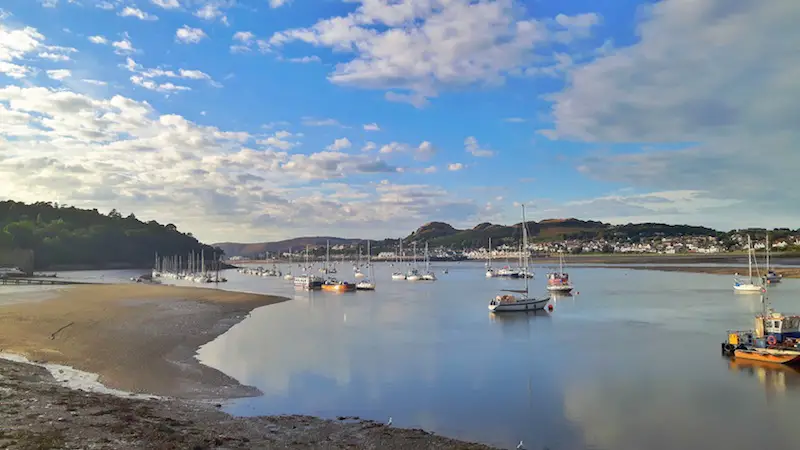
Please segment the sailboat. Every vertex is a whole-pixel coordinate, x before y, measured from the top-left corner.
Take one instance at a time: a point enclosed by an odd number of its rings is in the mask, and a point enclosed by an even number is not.
[[[358,250],[358,259],[356,265],[354,265],[354,277],[357,278],[364,278],[366,275],[362,272],[360,268],[361,266],[361,248],[359,245]],[[369,245],[369,240],[368,242],[368,247]]]
[[[292,249],[290,246],[289,253],[289,262],[288,266],[287,271],[284,276],[285,281],[286,280],[290,280],[290,281],[294,279],[294,277],[291,272],[292,262]]]
[[[486,265],[486,275],[485,273],[486,278],[492,278],[496,276],[496,273],[492,266],[492,240],[490,236],[488,239],[488,255]]]
[[[391,274],[392,280],[404,280],[406,279],[406,275],[401,272],[397,271]],[[400,239],[399,246],[397,261],[398,262],[398,266],[401,265],[403,257],[402,248],[402,239]]]
[[[512,294],[506,294],[498,295],[489,302],[488,309],[494,313],[505,312],[530,311],[543,310],[551,298],[549,297],[539,299],[529,297],[529,278],[524,276],[525,284],[525,290],[504,290],[504,292],[511,292]],[[523,248],[528,249],[527,236],[527,229],[525,219],[525,212],[524,205],[522,205],[523,233]],[[529,254],[526,251],[523,255],[524,267],[527,271]],[[523,294],[521,295],[513,295],[513,294]]]
[[[766,278],[766,283],[771,284],[778,283],[782,281],[782,275],[775,272],[774,270],[770,269],[770,250],[771,250],[769,238],[769,233],[767,233],[766,238]]]
[[[760,284],[756,284],[753,275],[753,265],[755,258],[750,235],[747,236],[748,250],[748,280],[741,280],[737,273],[734,278],[734,291],[757,293],[762,291],[762,287]]]
[[[356,284],[356,290],[375,290],[375,284],[372,280],[376,279],[374,277],[373,266],[371,262],[371,254],[370,241],[367,241],[367,266],[369,274],[368,278],[361,281]]]
[[[547,275],[547,290],[552,292],[565,293],[571,292],[573,288],[570,282],[568,274],[564,270],[564,259],[563,252],[559,252],[559,268],[558,272],[552,272]]]
[[[327,274],[333,274],[337,273],[335,267],[331,266],[330,261],[330,244],[329,240],[326,240],[326,256],[324,268],[320,268],[320,272]]]
[[[421,280],[430,281],[436,281],[437,279],[434,273],[430,268],[430,264],[429,247],[426,241],[425,250],[425,273],[421,275]]]
[[[416,253],[416,241],[413,244],[413,265],[406,274],[406,280],[411,281],[417,281],[421,279],[417,266]]]
[[[309,266],[309,246],[306,244],[305,259],[305,264],[302,275],[295,276],[293,282],[295,287],[297,287],[308,290],[315,290],[321,288],[323,281],[321,277],[310,274],[309,270],[311,266]]]

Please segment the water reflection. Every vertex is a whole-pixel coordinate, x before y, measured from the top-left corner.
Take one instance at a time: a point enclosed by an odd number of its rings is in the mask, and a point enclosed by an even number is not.
[[[738,359],[729,359],[728,364],[731,371],[737,372],[758,380],[765,390],[768,395],[773,395],[784,392],[788,389],[797,390],[800,386],[800,368],[792,366],[773,364]]]
[[[760,304],[758,296],[734,296],[727,276],[640,271],[629,277],[619,269],[573,269],[570,274],[582,295],[554,297],[554,311],[491,315],[485,306],[498,290],[519,287],[513,280],[484,279],[482,263],[450,265],[450,273],[434,283],[390,282],[391,266],[376,267],[377,292],[345,295],[296,291],[285,280],[245,279],[230,273],[228,287],[287,295],[294,300],[259,309],[229,332],[198,351],[200,360],[264,391],[264,397],[235,401],[227,407],[230,412],[243,415],[297,413],[326,416],[353,415],[383,421],[390,415],[398,426],[423,427],[438,433],[513,449],[521,438],[528,448],[626,450],[692,448],[724,448],[728,450],[793,448],[795,426],[792,419],[800,397],[794,374],[769,371],[735,369],[719,363],[719,343],[728,329],[748,328]],[[800,284],[788,279],[771,297],[776,309],[795,311]],[[532,291],[544,293],[544,279],[532,281]],[[774,393],[768,405],[764,392],[767,382]]]

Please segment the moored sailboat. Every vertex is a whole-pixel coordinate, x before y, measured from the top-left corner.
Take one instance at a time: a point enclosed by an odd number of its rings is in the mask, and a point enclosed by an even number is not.
[[[756,293],[761,292],[763,288],[760,284],[756,284],[753,275],[753,266],[755,258],[751,239],[750,235],[747,236],[748,250],[748,280],[741,280],[737,273],[734,277],[734,287],[733,285],[734,291]]]
[[[563,253],[559,251],[559,268],[558,272],[552,272],[547,275],[547,290],[552,292],[565,293],[571,292],[573,288],[569,278],[569,274],[564,271],[564,260]]]
[[[525,281],[525,290],[504,290],[504,292],[509,292],[512,294],[504,294],[498,295],[490,301],[488,308],[492,313],[507,312],[532,311],[544,309],[550,300],[550,297],[540,298],[531,298],[529,294],[528,277],[524,277]],[[523,247],[527,251],[523,254],[524,266],[526,269],[528,265],[527,240],[527,228],[525,225],[525,210],[523,204],[522,208],[523,228]],[[512,295],[514,294],[523,294],[521,295]]]
[[[399,271],[394,271],[391,276],[392,280],[405,280],[407,276],[403,273]],[[402,239],[400,239],[398,252],[397,259],[398,266],[400,266],[402,262],[403,258],[402,245]]]
[[[492,240],[490,236],[488,239],[488,247],[486,267],[486,272],[485,274],[486,278],[492,278],[496,276],[496,272],[492,266]]]
[[[371,261],[371,254],[370,241],[367,241],[367,269],[370,276],[366,279],[362,280],[356,284],[356,290],[375,290],[376,286],[374,282],[374,278],[373,265]]]
[[[771,250],[769,238],[769,233],[767,233],[766,238],[766,268],[765,266],[766,275],[765,279],[767,284],[773,284],[781,282],[783,277],[779,274],[770,268],[770,252]]]

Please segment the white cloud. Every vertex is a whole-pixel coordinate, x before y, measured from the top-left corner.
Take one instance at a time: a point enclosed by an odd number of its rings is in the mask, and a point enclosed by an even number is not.
[[[210,2],[205,4],[194,13],[195,16],[205,20],[212,21],[219,18],[222,23],[229,26],[227,15],[221,10],[235,3],[234,1],[229,3],[224,1],[218,1],[216,2]]]
[[[38,58],[47,59],[53,61],[61,62],[70,60],[69,56],[62,54],[55,53],[49,52],[42,52],[38,54]]]
[[[118,41],[114,41],[111,45],[115,48],[115,53],[119,55],[126,55],[138,52],[137,48],[134,48],[132,43],[126,34],[123,38]]]
[[[430,141],[424,141],[415,147],[404,143],[396,142],[392,142],[381,147],[378,153],[385,154],[408,154],[413,155],[414,159],[421,161],[425,161],[431,158],[436,152],[435,146]]]
[[[269,0],[269,6],[274,9],[288,4],[292,1],[290,0]]]
[[[459,171],[463,169],[464,167],[465,166],[461,163],[451,163],[447,165],[449,171]]]
[[[288,139],[299,136],[287,131],[283,130],[275,133],[257,142],[260,145],[275,148],[282,150],[290,150],[300,144],[296,141],[291,141]]]
[[[363,129],[366,131],[380,131],[380,128],[377,123],[369,123],[371,124],[367,124],[363,125]]]
[[[104,45],[109,43],[108,39],[102,36],[89,36],[88,38],[90,42],[94,43],[95,44],[102,44]]]
[[[70,59],[66,54],[77,51],[73,48],[45,45],[45,36],[32,27],[12,28],[0,22],[0,72],[12,78],[19,79],[27,77],[30,73],[35,73],[37,69],[17,63],[35,58],[46,59],[53,61],[66,61]]]
[[[331,82],[371,89],[386,89],[386,100],[410,103],[419,107],[445,87],[479,84],[499,85],[507,76],[522,73],[525,69],[536,65],[537,51],[550,52],[549,45],[556,41],[567,42],[584,36],[599,19],[594,13],[575,16],[558,15],[554,20],[539,20],[526,17],[524,11],[512,0],[481,1],[463,0],[390,3],[367,0],[352,0],[360,5],[351,14],[321,20],[309,28],[292,29],[276,33],[270,39],[270,45],[279,47],[295,40],[353,55],[351,60],[338,64],[330,77]]]
[[[526,121],[526,119],[517,117],[510,117],[504,119],[504,122],[511,123],[525,123]]]
[[[181,43],[188,44],[194,44],[198,43],[203,39],[207,37],[206,33],[202,29],[196,28],[192,28],[187,25],[185,25],[176,31],[176,40]]]
[[[481,148],[476,138],[472,136],[465,138],[464,145],[465,151],[471,154],[476,157],[490,157],[495,155],[494,151],[487,149]]]
[[[330,145],[325,148],[328,150],[333,151],[337,151],[350,148],[352,145],[351,141],[345,137],[343,138],[337,139]]]
[[[43,6],[41,7],[49,8],[53,8],[57,7],[58,3],[58,0],[39,0],[39,3]]]
[[[209,82],[213,87],[217,85],[211,76],[199,70],[178,69],[177,71],[164,69],[159,67],[155,68],[145,68],[139,64],[132,58],[128,57],[125,64],[120,66],[135,74],[130,79],[132,83],[145,88],[161,92],[171,92],[192,90],[186,86],[176,85],[172,83],[158,83],[151,80],[157,78],[173,78],[189,80],[204,80]]]
[[[364,152],[369,152],[376,149],[378,147],[377,146],[374,142],[370,141],[368,141],[362,148],[361,150]]]
[[[134,17],[146,21],[154,21],[159,20],[157,16],[153,15],[136,8],[128,6],[118,13],[119,16],[124,17]]]
[[[59,81],[67,78],[71,76],[71,71],[66,69],[56,69],[54,70],[47,70],[46,72],[48,77],[54,80],[58,80]]]
[[[99,86],[106,86],[108,83],[104,81],[91,79],[82,79],[81,81],[85,83],[94,85]]]
[[[153,4],[162,8],[167,9],[175,9],[180,7],[180,3],[176,0],[150,0],[152,4]]]
[[[314,55],[312,56],[308,56],[291,58],[287,59],[287,61],[295,63],[304,63],[321,62],[321,60],[318,56]]]
[[[96,7],[97,8],[110,11],[110,10],[114,10],[116,7],[114,4],[108,1],[101,1],[95,5]]]
[[[247,44],[252,43],[255,38],[254,32],[246,31],[238,31],[233,36],[233,40],[243,42],[241,43]]]
[[[423,173],[428,174],[436,173],[437,171],[437,167],[435,166],[431,166],[424,168],[422,171]]]
[[[664,0],[649,7],[636,28],[641,39],[631,46],[609,50],[595,60],[571,70],[567,88],[552,96],[554,128],[543,132],[547,137],[602,143],[652,144],[648,149],[600,152],[578,161],[580,171],[590,177],[658,191],[694,190],[713,200],[738,200],[747,205],[748,217],[737,217],[737,209],[721,208],[714,210],[715,219],[732,225],[758,219],[774,226],[777,217],[800,219],[795,212],[788,212],[784,205],[800,202],[800,193],[794,185],[800,154],[795,146],[800,139],[796,118],[800,116],[800,103],[793,100],[800,96],[800,60],[791,56],[800,33],[796,23],[797,3],[791,0],[764,2],[732,2],[724,0],[702,0],[694,1]]]
[[[135,85],[140,86],[146,89],[164,93],[172,93],[182,91],[188,91],[192,89],[186,86],[176,85],[170,82],[164,83],[158,83],[156,82],[138,75],[134,75],[130,77],[130,81]]]

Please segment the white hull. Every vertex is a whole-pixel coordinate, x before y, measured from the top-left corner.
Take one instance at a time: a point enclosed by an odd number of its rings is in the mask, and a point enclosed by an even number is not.
[[[405,280],[406,278],[406,276],[402,274],[393,274],[392,276],[392,280]]]
[[[361,272],[356,272],[354,275],[355,278],[364,278],[365,276],[366,275]]]
[[[550,297],[542,299],[530,299],[518,300],[513,302],[503,303],[499,303],[489,304],[488,309],[492,312],[496,313],[503,312],[511,312],[530,311],[543,310],[550,300]]]
[[[436,276],[432,273],[430,274],[425,274],[421,276],[421,280],[430,281],[435,281],[437,280]]]
[[[374,283],[362,281],[357,284],[356,287],[357,290],[375,290],[375,285]]]
[[[574,288],[570,285],[549,285],[545,288],[551,292],[561,292],[559,293],[571,292]]]
[[[487,279],[488,278],[491,278],[496,276],[494,271],[492,270],[488,270],[485,275]]]
[[[418,281],[420,280],[420,276],[416,275],[409,275],[404,278],[408,281]]]
[[[284,279],[287,280],[292,280],[294,279],[293,275],[289,274],[285,275],[284,274]]]
[[[752,292],[756,293],[761,292],[762,288],[761,286],[752,284],[741,284],[739,285],[734,285],[734,289],[735,291],[746,292]]]

